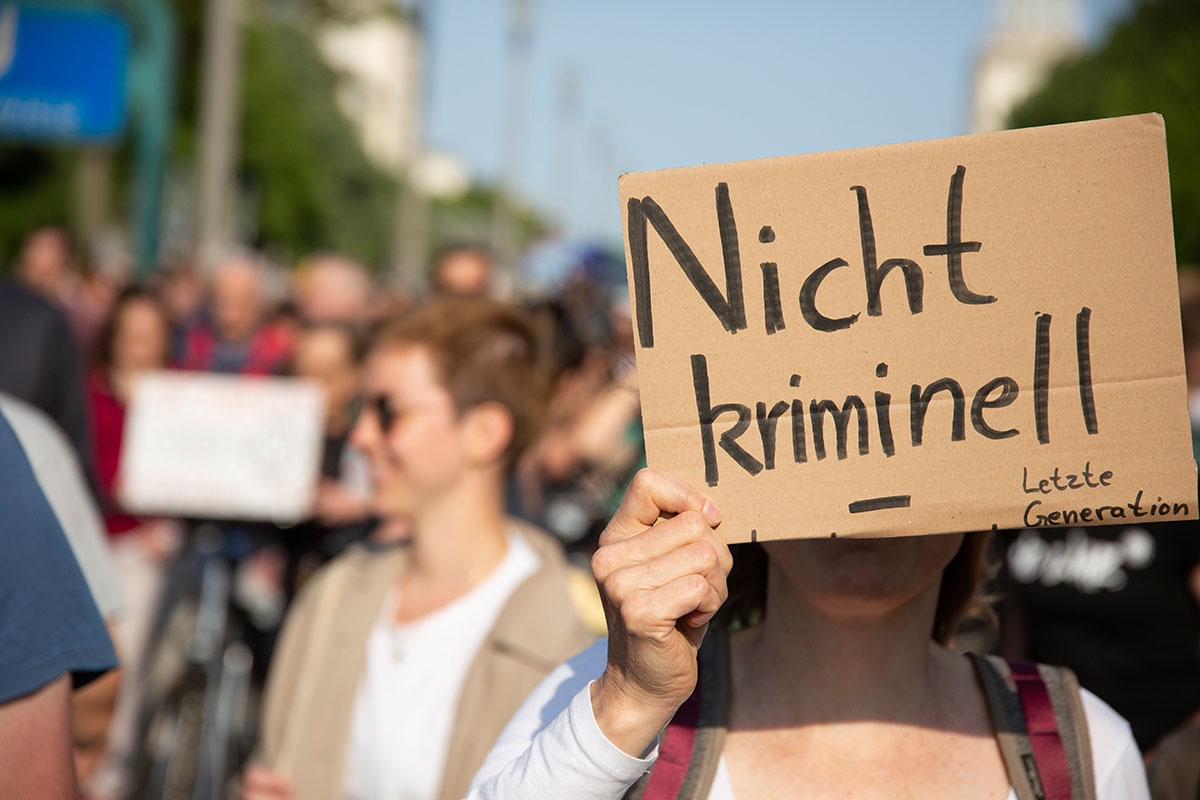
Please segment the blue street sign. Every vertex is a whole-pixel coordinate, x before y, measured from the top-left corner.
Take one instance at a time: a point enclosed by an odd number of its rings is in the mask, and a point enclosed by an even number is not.
[[[6,3],[0,4],[0,136],[26,139],[72,141],[109,139],[120,134],[125,114],[125,83],[129,38],[128,28],[122,17],[106,11],[50,6],[35,6]]]

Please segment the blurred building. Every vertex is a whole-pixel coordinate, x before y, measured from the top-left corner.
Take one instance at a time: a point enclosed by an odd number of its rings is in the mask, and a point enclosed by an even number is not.
[[[316,27],[314,39],[321,56],[338,77],[337,104],[356,129],[365,155],[398,180],[400,187],[392,229],[392,267],[409,285],[422,281],[430,246],[430,214],[427,203],[430,198],[454,199],[467,191],[472,181],[464,161],[452,155],[426,151],[423,137],[426,70],[426,13],[433,0],[325,0],[338,11]]]
[[[976,133],[995,131],[1003,128],[1012,109],[1039,87],[1055,64],[1080,50],[1082,46],[1081,0],[997,0],[995,26],[982,51],[975,71],[969,132]]]
[[[316,44],[322,56],[339,77],[337,99],[340,107],[357,128],[365,152],[377,165],[399,176],[420,157],[423,99],[422,94],[424,43],[420,28],[411,12],[404,12],[397,0],[341,0],[336,5],[345,7],[339,19],[321,24],[316,31]]]

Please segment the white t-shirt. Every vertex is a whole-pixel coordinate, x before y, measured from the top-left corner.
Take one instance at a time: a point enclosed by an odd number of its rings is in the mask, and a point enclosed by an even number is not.
[[[0,392],[0,412],[8,419],[29,461],[35,476],[59,522],[77,560],[102,617],[107,621],[124,609],[125,603],[108,547],[104,524],[76,453],[66,436],[52,419],[37,408],[16,397]]]
[[[541,565],[537,554],[519,533],[508,531],[505,557],[486,579],[463,596],[423,618],[402,625],[392,622],[398,597],[390,593],[367,640],[365,668],[357,693],[346,754],[343,787],[347,800],[432,800],[439,792],[449,740],[463,681],[472,662],[511,594]]]
[[[607,740],[595,721],[590,699],[589,684],[603,673],[607,660],[606,640],[601,640],[552,672],[515,713],[474,778],[469,800],[532,800],[551,797],[568,797],[574,800],[617,800],[657,759],[657,748],[642,760],[628,755]],[[1140,754],[1127,722],[1097,697],[1085,690],[1081,694],[1092,747],[1098,800],[1149,800],[1149,792]],[[722,756],[708,800],[736,800],[724,760]],[[1011,788],[1007,800],[1017,800]]]

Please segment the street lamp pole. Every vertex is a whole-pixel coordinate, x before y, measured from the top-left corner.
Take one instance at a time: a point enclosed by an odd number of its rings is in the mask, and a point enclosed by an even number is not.
[[[203,50],[198,177],[197,256],[200,269],[205,272],[213,270],[231,243],[232,221],[229,210],[236,199],[234,176],[238,150],[241,68],[241,0],[207,0]]]
[[[529,58],[532,41],[533,0],[511,0],[511,13],[506,52],[506,84],[502,112],[500,178],[496,193],[492,235],[492,245],[501,281],[511,286],[515,279],[515,267],[520,245],[516,201],[520,176],[522,171],[529,97]]]

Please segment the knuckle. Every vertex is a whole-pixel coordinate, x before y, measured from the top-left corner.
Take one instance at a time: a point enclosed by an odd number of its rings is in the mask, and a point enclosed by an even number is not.
[[[717,551],[719,555],[721,566],[726,573],[732,568],[733,562],[733,556],[727,544],[722,539],[717,539]]]
[[[644,493],[653,485],[656,479],[656,472],[648,467],[645,467],[638,470],[635,474],[631,482],[629,491],[632,493]]]
[[[728,585],[723,575],[722,574],[714,584],[710,584],[710,588],[714,591],[719,599],[719,603],[723,603],[729,596]]]
[[[617,522],[615,516],[605,527],[601,533],[598,543],[599,548],[603,548],[608,545],[620,540],[621,536],[617,529]]]
[[[701,514],[695,511],[686,511],[677,516],[677,525],[681,532],[689,539],[694,539],[703,534],[708,528],[706,523]]]
[[[639,623],[653,617],[655,604],[652,597],[644,593],[630,598],[621,608],[621,615],[630,629],[637,629]]]
[[[702,598],[706,596],[711,588],[711,584],[701,574],[692,574],[687,576],[684,581],[685,589],[690,597]]]
[[[715,616],[722,606],[725,599],[710,591],[703,601],[699,604],[698,611],[710,616]]]
[[[602,582],[614,569],[614,560],[611,548],[602,544],[592,556],[590,563],[592,572],[597,581]]]
[[[619,572],[610,572],[603,580],[599,581],[600,588],[604,596],[610,600],[620,604],[624,599],[623,595],[624,583],[621,579]]]
[[[719,558],[716,548],[709,542],[703,541],[691,546],[691,559],[695,570],[702,573],[714,570],[719,564]]]

